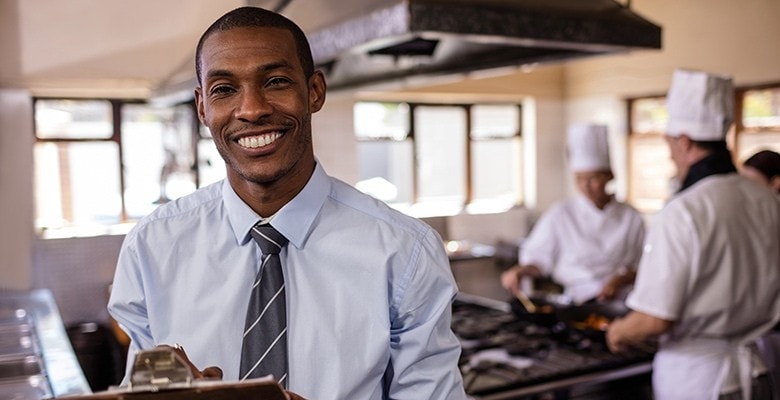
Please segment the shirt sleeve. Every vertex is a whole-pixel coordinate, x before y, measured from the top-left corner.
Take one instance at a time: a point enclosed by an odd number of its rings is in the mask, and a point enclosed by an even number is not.
[[[680,318],[687,296],[687,290],[691,272],[692,256],[696,252],[694,234],[690,217],[679,208],[672,207],[659,212],[648,234],[638,270],[634,288],[625,302],[630,308],[664,320],[675,321]]]
[[[556,223],[562,216],[559,206],[555,206],[542,216],[535,225],[527,239],[522,243],[519,254],[520,265],[534,265],[539,268],[546,276],[552,273],[558,254],[558,236],[556,230]]]
[[[155,347],[147,314],[146,303],[142,282],[141,271],[141,262],[134,247],[128,243],[132,243],[132,237],[130,233],[124,243],[119,256],[108,305],[108,312],[130,338],[130,342],[127,357],[126,374],[122,384],[126,385],[129,381],[129,377],[136,353],[141,350]]]
[[[460,353],[460,343],[451,329],[451,305],[457,290],[441,240],[430,229],[414,253],[407,287],[402,289],[395,312],[391,312],[390,360],[385,379],[389,399],[406,399],[455,400],[466,399],[462,378],[458,365]]]

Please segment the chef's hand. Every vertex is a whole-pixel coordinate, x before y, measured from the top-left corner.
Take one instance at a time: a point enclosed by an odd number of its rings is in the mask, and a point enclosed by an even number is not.
[[[182,346],[159,345],[158,348],[169,348],[182,358],[182,359],[189,367],[194,379],[214,379],[221,380],[223,377],[223,372],[218,366],[210,366],[200,371],[188,358]]]
[[[612,321],[609,325],[606,332],[606,341],[609,349],[614,353],[619,353],[624,352],[628,350],[628,343],[625,342],[622,330],[624,329],[625,321],[619,318]]]
[[[608,327],[606,334],[607,344],[611,351],[616,352],[622,352],[627,350],[631,346],[641,346],[646,344],[651,340],[655,340],[658,336],[667,332],[672,329],[675,321],[662,319],[639,311],[631,311],[625,317],[614,320]]]
[[[622,289],[632,284],[634,281],[636,274],[632,269],[613,275],[603,287],[597,297],[597,301],[607,301],[615,299],[620,294]]]
[[[532,265],[521,266],[519,265],[514,265],[502,273],[501,278],[501,283],[504,288],[511,293],[516,296],[520,289],[520,282],[525,275],[533,278],[538,278],[542,276],[541,271],[536,267]]]

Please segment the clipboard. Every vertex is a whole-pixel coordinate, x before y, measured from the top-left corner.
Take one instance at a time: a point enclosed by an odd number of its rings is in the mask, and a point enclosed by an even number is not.
[[[105,391],[88,395],[68,396],[59,398],[73,400],[203,400],[286,400],[284,390],[280,384],[270,376],[239,381],[201,380],[194,380],[189,366],[172,348],[156,348],[138,353],[135,358],[129,385],[125,387],[112,387]]]
[[[161,389],[157,391],[134,391],[126,390],[122,391],[110,390],[89,395],[59,397],[63,399],[74,400],[196,400],[286,400],[283,388],[274,380],[267,378],[258,378],[239,382],[223,382],[215,383],[211,382],[205,385],[197,385],[187,388],[179,388]]]

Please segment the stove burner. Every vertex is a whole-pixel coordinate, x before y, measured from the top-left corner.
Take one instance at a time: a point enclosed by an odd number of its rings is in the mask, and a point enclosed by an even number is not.
[[[652,349],[619,355],[613,354],[607,349],[602,332],[587,332],[572,328],[561,322],[549,325],[539,325],[518,318],[510,309],[503,310],[457,300],[453,306],[453,330],[461,341],[462,349],[460,365],[467,391],[472,396],[484,395],[553,381],[586,373],[611,369],[652,360]]]

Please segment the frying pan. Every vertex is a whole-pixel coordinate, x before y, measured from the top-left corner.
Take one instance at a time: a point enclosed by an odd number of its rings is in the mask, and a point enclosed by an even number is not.
[[[536,310],[529,310],[519,299],[514,298],[509,301],[510,306],[513,312],[519,320],[546,327],[550,327],[559,322],[559,320],[556,314],[557,310],[557,305],[554,303],[543,298],[538,298],[534,297],[529,300],[534,303]]]
[[[532,301],[537,307],[537,311],[532,313],[517,299],[510,300],[510,306],[518,319],[543,326],[550,327],[561,322],[565,324],[567,329],[575,330],[595,339],[603,340],[604,330],[583,326],[589,317],[604,318],[609,321],[627,314],[630,310],[622,301],[600,302],[591,301],[581,304],[572,304],[556,301],[555,298],[532,297]]]

